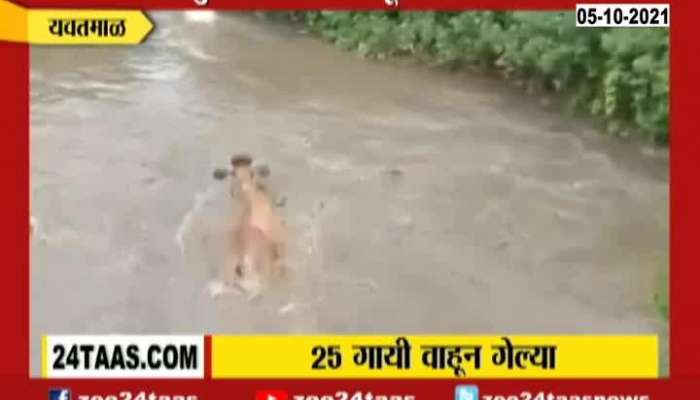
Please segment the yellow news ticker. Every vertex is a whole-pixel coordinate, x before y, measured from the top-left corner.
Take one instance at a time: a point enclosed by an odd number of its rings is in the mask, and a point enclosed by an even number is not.
[[[5,41],[45,45],[131,45],[141,43],[153,29],[153,24],[143,12],[135,10],[101,10],[35,9],[27,9],[5,0],[0,0],[0,40]]]
[[[658,378],[659,353],[657,336],[648,335],[606,336],[579,335],[573,336],[506,336],[511,346],[511,356],[507,356],[507,348],[503,336],[429,336],[425,335],[391,336],[349,336],[264,336],[212,336],[211,372],[214,379],[241,378],[457,378]],[[382,359],[389,352],[388,362],[395,361],[400,350],[408,346],[409,366],[401,368],[386,363],[380,368],[369,369],[368,360],[373,346],[382,346]],[[452,353],[451,364],[441,368],[433,368],[432,362],[441,351],[446,362]],[[548,368],[541,368],[544,355],[551,356],[551,348],[555,348],[553,365]],[[476,369],[475,356],[478,351],[480,365]],[[514,361],[509,368],[508,357]],[[461,367],[461,372],[452,367]]]

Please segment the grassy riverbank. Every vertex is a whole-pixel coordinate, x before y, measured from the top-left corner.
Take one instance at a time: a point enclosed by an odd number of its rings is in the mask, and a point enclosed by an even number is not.
[[[577,29],[573,12],[307,12],[292,14],[293,18],[303,21],[314,33],[343,49],[356,52],[365,57],[379,59],[401,56],[415,57],[430,63],[460,67],[466,64],[481,66],[499,71],[505,77],[532,87],[561,93],[568,101],[568,110],[588,113],[603,122],[608,133],[624,137],[635,137],[664,146],[668,141],[668,96],[669,90],[668,61],[668,30],[656,28]]]

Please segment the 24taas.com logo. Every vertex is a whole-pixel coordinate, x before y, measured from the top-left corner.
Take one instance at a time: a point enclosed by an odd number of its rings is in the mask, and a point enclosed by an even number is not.
[[[61,388],[62,389],[50,389],[49,392],[49,400],[71,400],[71,392],[69,389],[65,389]]]
[[[455,390],[455,400],[479,400],[479,394],[478,387],[474,385],[458,385]]]

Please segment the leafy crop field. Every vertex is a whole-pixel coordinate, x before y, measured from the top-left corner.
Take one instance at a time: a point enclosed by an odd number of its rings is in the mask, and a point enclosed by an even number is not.
[[[412,56],[438,63],[458,66],[466,64],[479,65],[500,70],[507,78],[525,82],[529,85],[561,93],[569,100],[570,110],[584,111],[602,120],[608,133],[624,137],[638,137],[653,143],[663,145],[668,143],[669,46],[667,28],[576,28],[573,12],[524,12],[316,12],[294,13],[293,17],[301,19],[318,35],[344,49],[357,52],[364,57],[377,58]]]

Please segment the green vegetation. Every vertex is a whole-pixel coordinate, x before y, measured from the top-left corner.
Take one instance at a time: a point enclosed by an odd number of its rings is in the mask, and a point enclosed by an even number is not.
[[[668,274],[667,269],[657,277],[657,287],[654,293],[653,299],[654,305],[665,328],[662,331],[659,337],[660,347],[660,376],[668,376],[669,372],[669,342],[668,333],[669,311],[669,287]]]
[[[669,324],[669,295],[670,289],[669,285],[668,254],[666,253],[652,257],[651,262],[659,269],[656,276],[652,302],[659,319],[660,323],[663,327],[659,333],[660,355],[660,361],[659,370],[661,376],[668,376],[669,372]]]
[[[657,287],[654,294],[653,299],[654,304],[657,311],[661,318],[667,323],[669,319],[669,289],[668,272],[664,271],[663,273],[660,273],[657,279]]]
[[[589,29],[576,28],[572,12],[481,12],[316,12],[292,13],[293,17],[300,19],[321,37],[344,49],[357,52],[364,57],[381,59],[396,56],[411,56],[453,66],[471,64],[497,69],[509,78],[524,81],[555,92],[560,92],[571,100],[571,110],[582,110],[602,119],[609,133],[625,137],[634,136],[659,144],[668,143],[668,99],[669,87],[668,64],[668,33],[666,29],[654,28],[609,29],[605,28]]]
[[[659,372],[659,376],[663,378],[670,376],[670,363],[669,344],[668,331],[664,331],[659,337],[660,349]]]

